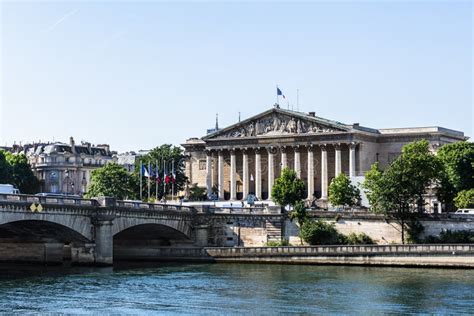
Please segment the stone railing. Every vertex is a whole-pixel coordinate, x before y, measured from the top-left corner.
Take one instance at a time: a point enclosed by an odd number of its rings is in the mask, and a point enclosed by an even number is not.
[[[85,199],[77,197],[64,195],[65,196],[43,196],[19,194],[0,194],[0,204],[22,203],[27,204],[35,203],[38,204],[49,204],[69,206],[106,207],[126,208],[128,210],[146,210],[169,211],[175,211],[196,212],[193,207],[186,206],[148,203],[137,201],[123,201],[112,198]]]
[[[88,206],[99,206],[99,203],[94,199],[84,199],[72,196],[38,196],[34,195],[14,194],[0,194],[0,203],[24,203],[51,204],[65,205]]]
[[[254,257],[289,256],[316,256],[339,255],[343,256],[350,255],[371,255],[376,254],[380,255],[417,254],[470,254],[474,255],[474,244],[435,244],[431,245],[361,245],[339,246],[316,246],[286,247],[239,247],[231,248],[227,247],[206,248],[207,253],[213,257]]]

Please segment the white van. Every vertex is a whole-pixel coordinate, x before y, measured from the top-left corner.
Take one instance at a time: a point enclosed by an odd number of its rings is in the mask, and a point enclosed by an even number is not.
[[[454,213],[458,215],[460,214],[467,215],[474,215],[474,209],[459,209]]]
[[[20,194],[19,190],[14,187],[13,185],[9,184],[0,184],[0,194]]]

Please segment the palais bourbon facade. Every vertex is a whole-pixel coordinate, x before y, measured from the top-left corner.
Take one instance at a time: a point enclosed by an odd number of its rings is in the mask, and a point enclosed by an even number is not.
[[[308,199],[318,198],[323,201],[327,200],[329,183],[337,174],[344,173],[354,180],[361,179],[374,163],[378,161],[382,169],[399,155],[403,146],[410,142],[421,139],[428,140],[433,151],[443,144],[465,140],[466,138],[462,132],[436,127],[377,129],[368,128],[356,124],[347,124],[318,117],[313,112],[305,113],[281,109],[276,107],[225,128],[217,130],[201,138],[189,138],[183,146],[187,155],[186,174],[191,184],[206,187],[208,192],[217,191],[220,199],[240,200],[246,198],[248,194],[254,194],[260,199],[269,199],[274,181],[280,174],[283,167],[293,168],[306,185]]]

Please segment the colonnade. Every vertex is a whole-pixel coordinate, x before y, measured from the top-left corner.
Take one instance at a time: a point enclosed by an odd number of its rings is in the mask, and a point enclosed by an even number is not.
[[[317,149],[320,151],[321,161],[320,160],[321,172],[321,199],[327,201],[329,180],[328,177],[328,146],[334,146],[335,176],[339,175],[342,171],[341,145],[345,144],[337,143],[339,144],[313,144],[301,146],[269,147],[244,148],[238,151],[242,154],[242,186],[243,200],[247,197],[250,192],[250,178],[254,173],[255,189],[255,194],[260,200],[262,197],[262,154],[264,150],[267,152],[267,174],[268,196],[269,199],[275,179],[275,163],[277,151],[281,153],[280,166],[281,170],[286,167],[292,167],[300,179],[302,174],[301,157],[301,153],[307,151],[307,181],[306,185],[308,194],[307,198],[312,200],[315,189],[315,162],[314,155]],[[212,164],[213,158],[213,154],[217,154],[217,187],[219,199],[224,199],[224,152],[229,152],[230,156],[230,200],[237,200],[237,149],[211,149],[206,151],[206,182],[207,192],[212,192],[213,180]],[[356,143],[350,143],[345,143],[349,149],[349,177],[356,176]],[[293,150],[294,160],[294,166],[288,166],[288,149]],[[249,160],[253,154],[255,163],[253,173],[249,169]]]

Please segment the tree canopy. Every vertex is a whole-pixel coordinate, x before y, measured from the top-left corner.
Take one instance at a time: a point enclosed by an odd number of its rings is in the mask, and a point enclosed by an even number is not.
[[[439,187],[437,191],[438,197],[440,201],[444,202],[449,209],[451,208],[457,194],[464,190],[474,189],[474,144],[467,142],[456,142],[458,143],[446,144],[440,148],[437,154],[439,160],[443,167],[439,180]]]
[[[474,187],[473,189],[460,191],[457,195],[455,199],[454,198],[455,206],[458,208],[474,208]]]
[[[342,173],[331,181],[329,188],[329,200],[332,205],[337,206],[354,206],[358,204],[361,198],[360,191],[356,186],[352,184],[348,176]]]
[[[26,157],[23,153],[18,154],[14,154],[6,151],[0,150],[0,183],[6,183],[14,185],[21,193],[28,194],[38,193],[40,184],[39,181],[33,173]]]
[[[296,172],[288,168],[284,168],[281,173],[280,177],[276,179],[272,190],[271,194],[273,201],[280,205],[284,206],[289,205],[293,206],[296,202],[301,200],[304,196],[305,188],[304,182],[298,178]]]
[[[136,178],[131,175],[125,168],[115,163],[109,163],[98,169],[92,171],[91,180],[86,193],[85,197],[89,198],[102,196],[113,197],[121,200],[126,199],[136,199],[138,190],[137,186]]]
[[[173,170],[173,164],[176,177],[174,184],[174,192],[176,193],[185,189],[187,178],[185,175],[184,151],[179,147],[168,144],[164,144],[153,149],[148,154],[141,157],[140,160],[136,162],[135,175],[139,182],[140,170],[140,163],[144,164],[146,168],[150,165],[154,174],[158,173],[159,177],[158,182],[155,176],[152,179],[150,189],[152,196],[156,194],[157,185],[158,187],[158,197],[161,197],[172,192],[172,187],[173,183],[171,181],[165,186],[163,178],[166,170],[166,174],[171,177]],[[146,185],[143,185],[143,196],[146,196],[148,189]],[[146,183],[145,177],[143,182]],[[138,197],[139,195],[139,189],[138,191]]]
[[[420,211],[423,206],[423,195],[427,189],[438,177],[441,169],[441,165],[434,154],[430,152],[428,140],[420,140],[406,145],[403,147],[401,155],[391,163],[389,167],[383,172],[378,169],[377,165],[373,166],[364,183],[364,187],[367,191],[369,201],[375,205],[377,210],[395,218],[400,223],[402,235],[403,244],[405,240],[405,226],[413,217],[415,211]]]

